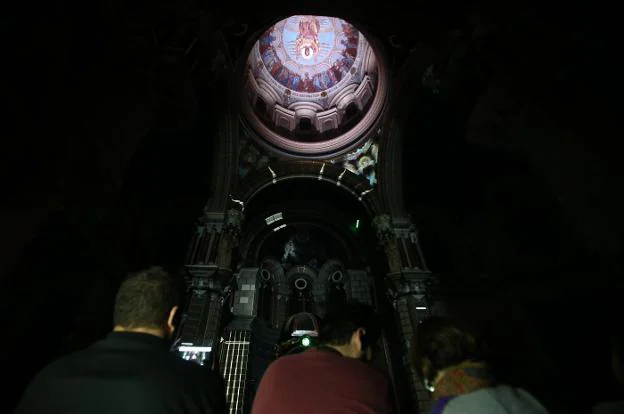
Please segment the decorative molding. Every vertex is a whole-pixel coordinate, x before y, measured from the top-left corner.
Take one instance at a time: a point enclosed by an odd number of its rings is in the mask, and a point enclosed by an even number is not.
[[[319,173],[323,163],[316,161],[284,161],[270,166],[271,170],[257,170],[249,173],[239,187],[233,198],[240,200],[246,205],[264,188],[283,180],[306,178],[319,179]],[[335,184],[347,191],[363,203],[367,211],[372,217],[379,212],[379,200],[371,192],[372,188],[365,177],[354,174],[344,174],[344,167],[326,162],[320,179]]]
[[[247,79],[239,94],[243,118],[252,127],[259,143],[268,150],[284,156],[298,158],[325,158],[332,157],[348,152],[370,139],[376,132],[385,109],[389,91],[389,74],[382,54],[375,50],[377,41],[372,38],[367,40],[360,32],[357,51],[354,64],[338,84],[329,89],[313,93],[301,92],[287,88],[275,79],[276,74],[270,73],[267,69],[265,60],[260,51],[258,42],[250,48],[249,58],[241,74]],[[321,141],[296,140],[282,134],[277,127],[282,127],[289,131],[294,131],[297,126],[297,119],[307,117],[319,133],[336,132],[338,136],[329,135],[328,139]],[[358,122],[347,131],[342,131],[340,127],[345,109],[350,103],[355,103],[361,116]],[[294,106],[300,102],[317,103],[322,110],[316,110],[316,115],[298,113]],[[260,116],[256,113],[256,101],[261,93],[264,97],[267,114]],[[284,24],[279,21],[276,25]]]

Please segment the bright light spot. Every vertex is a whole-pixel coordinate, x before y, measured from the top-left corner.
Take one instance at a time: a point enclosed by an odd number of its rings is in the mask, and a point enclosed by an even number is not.
[[[298,336],[302,336],[306,335],[311,336],[318,336],[318,332],[309,330],[294,330],[291,334],[291,336],[295,337]]]
[[[272,215],[266,218],[265,219],[266,224],[269,225],[273,223],[282,219],[282,213],[280,212],[277,213]]]
[[[303,338],[302,338],[301,342],[304,347],[306,347],[310,346],[311,343],[310,338],[306,337],[305,337]]]
[[[282,224],[282,225],[276,227],[272,230],[275,232],[281,229],[286,227],[286,224]]]
[[[418,310],[426,310],[427,308],[428,307],[418,306],[415,308]]]
[[[355,228],[358,229],[360,224],[360,220],[358,218],[356,221]]]
[[[181,346],[177,349],[181,352],[211,352],[212,348],[211,347],[201,346]]]

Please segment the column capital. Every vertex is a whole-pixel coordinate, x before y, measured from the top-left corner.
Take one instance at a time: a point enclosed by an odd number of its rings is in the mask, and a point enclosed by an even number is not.
[[[419,301],[423,299],[427,293],[430,283],[433,279],[431,273],[424,271],[409,271],[405,272],[400,272],[390,273],[386,275],[386,279],[388,287],[388,294],[394,299],[401,297],[406,297],[413,296]]]
[[[222,295],[226,293],[233,280],[231,271],[224,269],[219,269],[213,265],[187,265],[185,267],[188,273],[187,282],[190,287],[195,290],[209,290],[215,292],[217,292]]]
[[[225,215],[223,229],[225,231],[233,234],[237,234],[240,232],[244,218],[244,214],[242,211],[235,209],[228,209]]]
[[[205,224],[201,223],[199,223],[196,225],[195,232],[198,237],[200,237],[204,235],[206,231],[206,227]]]

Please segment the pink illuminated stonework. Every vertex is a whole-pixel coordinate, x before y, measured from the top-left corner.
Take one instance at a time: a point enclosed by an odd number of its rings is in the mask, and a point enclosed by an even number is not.
[[[386,101],[386,73],[366,38],[354,26],[343,20],[331,16],[293,16],[278,22],[262,34],[251,50],[245,70],[244,113],[249,124],[262,141],[264,146],[286,155],[297,157],[329,158],[348,151],[365,141],[375,128]]]

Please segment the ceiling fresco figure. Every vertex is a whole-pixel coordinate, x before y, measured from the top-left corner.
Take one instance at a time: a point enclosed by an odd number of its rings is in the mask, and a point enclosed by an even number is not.
[[[320,23],[316,16],[304,16],[299,22],[299,34],[296,41],[296,47],[303,59],[309,60],[316,56],[319,52],[320,44],[318,35],[320,30]]]
[[[278,23],[265,32],[258,41],[257,46],[262,63],[273,78],[283,86],[297,92],[310,93],[318,93],[334,87],[346,78],[357,57],[359,40],[359,32],[349,24],[338,18],[315,16],[293,16],[283,21]],[[253,72],[257,72],[261,69],[256,65]]]
[[[388,96],[388,72],[384,63],[364,34],[348,22],[336,17],[304,15],[295,15],[277,22],[262,33],[250,49],[244,72],[244,82],[239,91],[243,104],[244,122],[260,144],[271,151],[276,149],[286,156],[332,159],[364,144],[375,135],[385,110]],[[370,172],[371,163],[365,158],[363,164],[354,168],[367,171],[358,175],[366,176],[372,184],[376,179]]]

